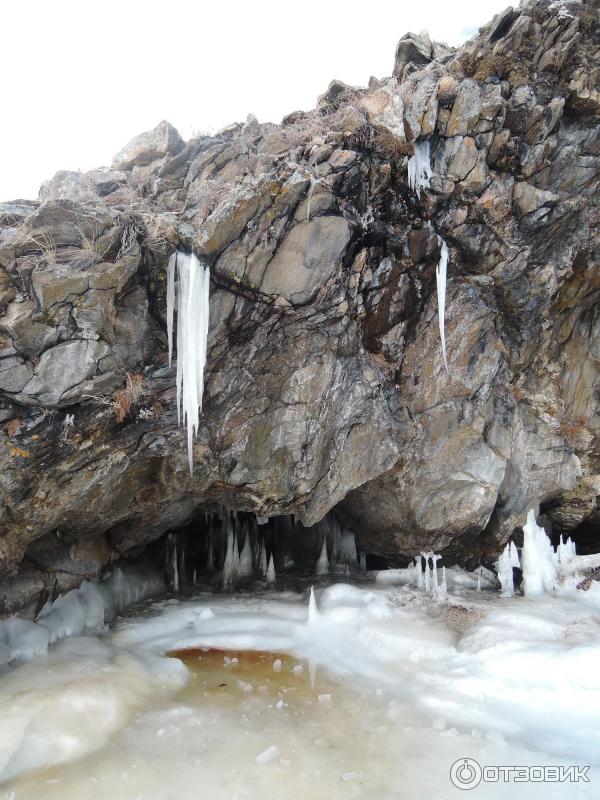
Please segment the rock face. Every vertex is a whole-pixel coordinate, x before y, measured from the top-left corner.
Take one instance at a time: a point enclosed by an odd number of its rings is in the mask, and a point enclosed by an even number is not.
[[[16,609],[53,586],[69,587],[117,558],[138,553],[165,532],[190,524],[200,511],[223,505],[268,516],[292,514],[309,526],[333,509],[356,534],[361,548],[396,560],[433,547],[465,564],[493,558],[532,504],[541,503],[559,531],[598,527],[600,360],[599,180],[600,176],[600,20],[597,2],[539,2],[503,12],[458,52],[409,34],[399,44],[393,78],[372,82],[369,91],[333,82],[314,112],[294,112],[279,126],[249,122],[185,143],[167,122],[136,138],[115,158],[112,170],[59,174],[42,186],[39,202],[0,205],[0,569],[4,612]],[[205,397],[193,477],[189,477],[183,431],[176,426],[173,371],[166,368],[165,269],[173,249],[191,249],[211,266],[211,317]],[[444,369],[438,327],[435,276],[440,236],[450,248],[445,322],[449,372]],[[407,187],[407,162],[416,140],[429,140],[433,178],[419,199]]]

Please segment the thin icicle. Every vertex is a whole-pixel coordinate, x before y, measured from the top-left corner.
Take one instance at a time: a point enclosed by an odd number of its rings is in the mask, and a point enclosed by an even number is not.
[[[266,548],[264,540],[261,545],[260,566],[260,573],[262,577],[266,577],[268,570]]]
[[[430,188],[430,179],[432,176],[432,172],[430,164],[430,144],[429,140],[414,142],[414,155],[408,160],[408,181],[410,189],[415,192],[420,200],[420,189]]]
[[[191,475],[193,472],[193,438],[199,431],[199,409],[201,408],[204,384],[204,370],[206,359],[209,316],[209,291],[210,275],[208,267],[200,263],[194,254],[175,253],[169,259],[167,286],[167,318],[169,349],[169,362],[171,366],[173,345],[173,325],[175,301],[175,274],[177,270],[177,349],[178,347],[176,378],[178,424],[187,423],[187,434],[188,459]]]
[[[447,269],[449,254],[448,247],[442,238],[438,236],[438,241],[441,247],[440,258],[436,270],[437,295],[438,301],[438,319],[441,343],[442,352],[446,373],[448,370],[445,336],[445,309],[446,291]]]

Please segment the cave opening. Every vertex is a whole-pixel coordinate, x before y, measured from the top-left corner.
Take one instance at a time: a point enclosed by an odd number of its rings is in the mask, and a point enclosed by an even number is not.
[[[329,512],[320,522],[306,527],[292,515],[265,517],[249,512],[221,508],[198,513],[187,526],[166,533],[149,547],[146,554],[155,566],[163,570],[166,583],[170,591],[182,591],[201,584],[215,589],[250,589],[285,579],[292,583],[326,575],[350,576],[358,578],[370,569],[386,569],[388,564],[385,558],[358,550],[354,533],[342,525],[335,512]]]

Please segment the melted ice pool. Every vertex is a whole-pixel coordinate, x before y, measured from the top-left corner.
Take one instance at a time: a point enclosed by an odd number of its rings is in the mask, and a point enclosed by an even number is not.
[[[409,587],[334,585],[316,592],[318,612],[308,615],[308,594],[202,595],[184,601],[172,600],[142,606],[103,637],[79,637],[57,643],[48,655],[10,671],[0,681],[0,799],[147,800],[302,798],[465,798],[465,793],[452,785],[449,770],[457,759],[471,758],[483,765],[591,765],[588,783],[480,783],[470,796],[481,798],[595,798],[599,796],[600,686],[600,623],[594,594],[584,598],[502,599],[497,594],[458,588],[443,604]]]

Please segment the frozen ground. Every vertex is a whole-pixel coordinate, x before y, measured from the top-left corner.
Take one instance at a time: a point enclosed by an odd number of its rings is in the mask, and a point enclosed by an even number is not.
[[[0,681],[0,799],[125,800],[284,798],[454,798],[466,796],[450,782],[450,767],[457,759],[470,757],[483,765],[591,765],[589,783],[482,783],[470,794],[479,798],[598,798],[600,778],[600,597],[594,590],[571,597],[502,598],[493,590],[477,591],[474,577],[447,570],[448,598],[437,598],[415,588],[371,582],[321,584],[309,619],[309,592],[273,592],[243,595],[204,595],[141,605],[102,637],[82,636],[58,641],[46,654],[3,675]],[[182,660],[164,654],[188,648]]]

